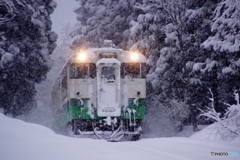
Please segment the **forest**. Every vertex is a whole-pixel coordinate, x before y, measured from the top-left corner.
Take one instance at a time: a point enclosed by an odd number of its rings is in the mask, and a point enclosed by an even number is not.
[[[112,40],[116,47],[132,51],[138,51],[147,56],[148,73],[147,77],[148,109],[145,123],[159,119],[165,120],[161,124],[168,124],[173,130],[180,131],[184,125],[193,124],[193,130],[197,130],[197,124],[207,124],[227,118],[230,111],[228,107],[239,104],[240,78],[240,0],[112,0],[94,1],[76,0],[79,4],[74,11],[78,22],[69,34],[71,43],[70,47],[73,51],[79,48],[101,47],[103,40],[108,39]],[[57,5],[53,0],[0,0],[0,108],[3,108],[5,114],[11,114],[15,116],[26,114],[35,106],[36,85],[44,81],[54,62],[50,56],[56,47],[57,34],[51,28],[52,21],[50,17]],[[210,110],[215,112],[215,119],[209,116]],[[149,126],[148,130],[155,130]],[[240,134],[239,128],[236,134]]]

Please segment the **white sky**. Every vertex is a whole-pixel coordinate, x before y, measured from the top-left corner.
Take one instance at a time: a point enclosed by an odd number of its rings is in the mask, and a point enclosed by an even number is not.
[[[63,26],[69,24],[73,25],[77,22],[76,18],[76,14],[72,11],[78,6],[78,2],[75,1],[77,0],[55,0],[53,1],[57,2],[57,8],[56,8],[51,16],[52,21],[53,25],[52,26],[52,30],[56,32],[59,36],[58,41],[61,40],[61,35],[60,35],[62,31]]]

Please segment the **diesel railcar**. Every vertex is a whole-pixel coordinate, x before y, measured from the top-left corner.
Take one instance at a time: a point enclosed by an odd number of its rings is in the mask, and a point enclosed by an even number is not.
[[[112,47],[111,41],[105,41],[105,47],[101,48],[91,48],[77,52],[70,57],[64,66],[60,74],[53,87],[52,97],[53,99],[53,105],[58,114],[56,117],[58,126],[64,127],[70,125],[74,134],[79,135],[95,135],[99,138],[105,139],[111,141],[119,141],[124,136],[132,136],[132,140],[138,140],[142,131],[141,124],[145,114],[146,106],[146,59],[144,55],[136,52],[131,52],[118,49]]]

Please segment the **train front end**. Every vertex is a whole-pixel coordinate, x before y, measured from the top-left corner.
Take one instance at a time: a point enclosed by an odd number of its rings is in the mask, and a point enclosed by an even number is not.
[[[119,141],[124,136],[130,135],[133,140],[138,140],[142,130],[141,125],[146,109],[146,67],[145,63],[146,59],[142,54],[129,52],[118,49],[104,47],[106,48],[92,48],[75,54],[68,62],[66,76],[67,80],[66,85],[66,97],[60,108],[65,108],[63,112],[68,122],[72,127],[73,134],[88,135],[95,135],[99,138],[111,141]]]

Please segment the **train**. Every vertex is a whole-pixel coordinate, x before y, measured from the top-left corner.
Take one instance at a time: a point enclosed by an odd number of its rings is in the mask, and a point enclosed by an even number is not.
[[[131,140],[139,140],[143,130],[142,125],[146,110],[146,57],[142,54],[135,51],[127,51],[114,47],[111,40],[105,40],[102,48],[87,48],[89,49],[75,51],[73,55],[69,57],[55,83],[52,90],[52,100],[54,109],[56,112],[56,125],[63,127],[70,126],[72,133],[76,135],[94,135],[101,139],[104,139],[108,141],[118,141],[125,137],[131,137]]]

